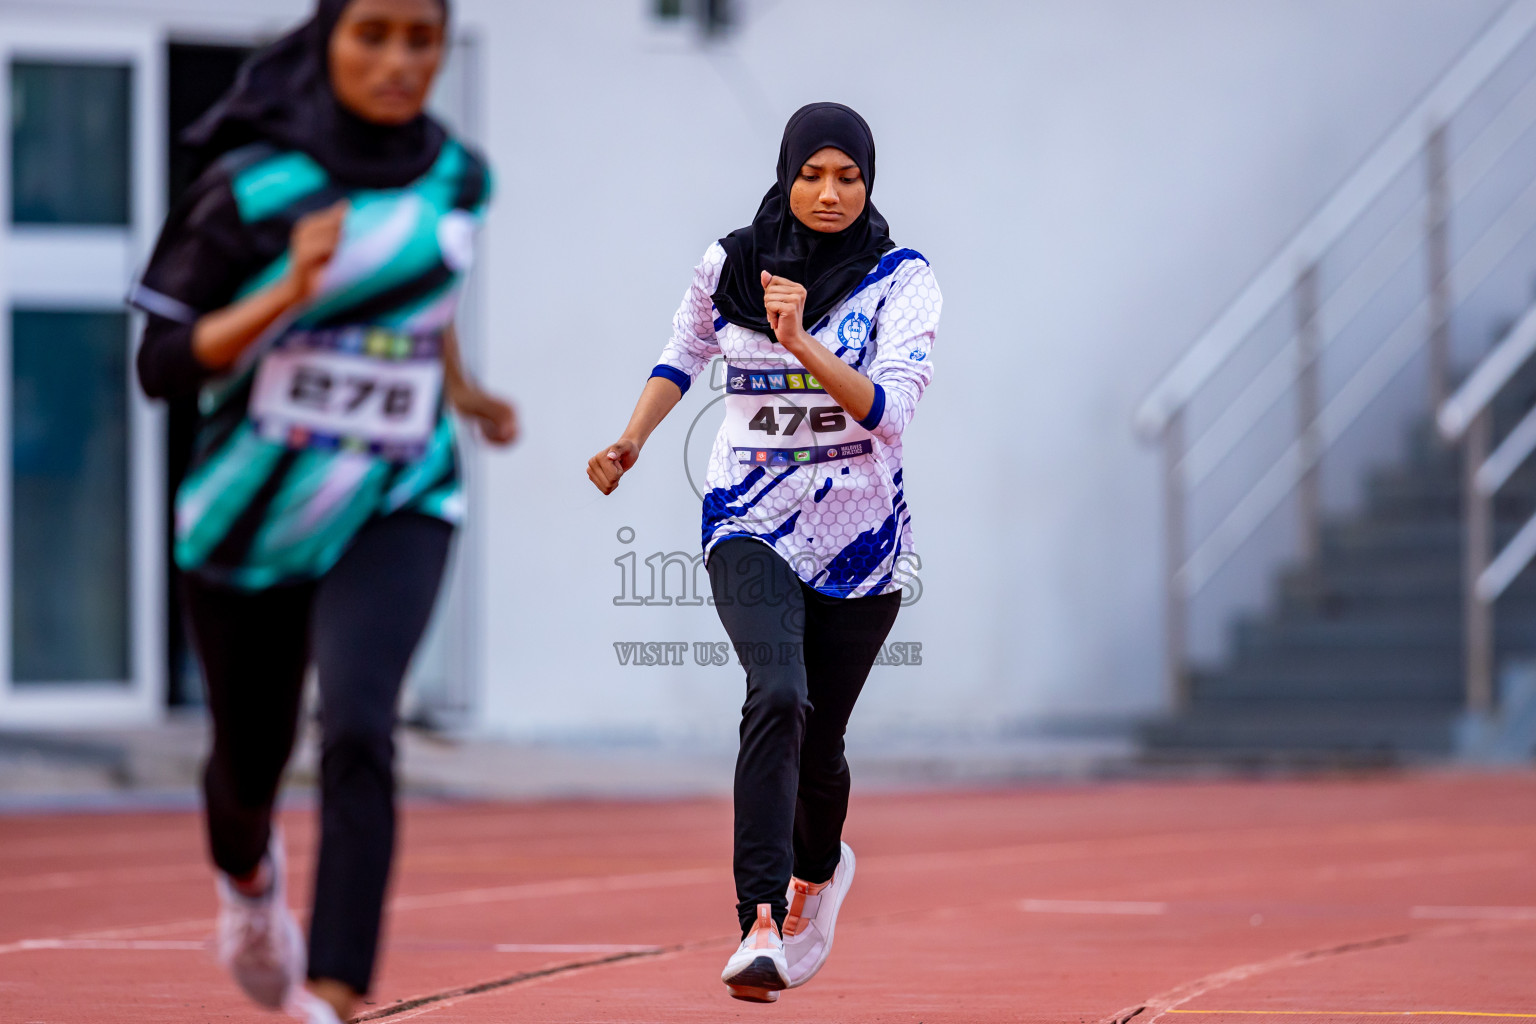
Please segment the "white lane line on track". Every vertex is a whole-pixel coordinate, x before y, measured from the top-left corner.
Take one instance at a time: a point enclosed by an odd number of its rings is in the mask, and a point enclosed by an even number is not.
[[[30,939],[7,945],[6,952],[45,951],[185,951],[202,952],[208,949],[208,942],[201,940],[124,940],[101,939]],[[469,952],[476,949],[502,953],[555,954],[589,954],[656,953],[665,948],[654,944],[578,943],[501,943],[488,946],[465,947]]]
[[[1165,914],[1170,906],[1164,902],[1040,899],[1023,899],[1017,905],[1021,911],[1031,913],[1048,913],[1102,915],[1127,915],[1150,916]]]
[[[162,882],[182,882],[192,874],[206,869],[200,861],[177,864],[131,868],[57,872],[0,880],[0,893],[27,893],[96,886],[118,886]]]
[[[390,909],[396,912],[560,896],[686,886],[730,878],[726,868],[701,868],[661,872],[583,877],[554,881],[399,897],[392,901]]]
[[[653,945],[619,944],[546,944],[504,943],[495,945],[491,948],[496,952],[507,953],[579,953],[594,954],[617,953],[659,953],[664,947]]]
[[[1410,911],[1410,917],[1418,919],[1441,920],[1508,920],[1513,921],[1536,920],[1536,907],[1530,906],[1413,906]]]
[[[21,941],[2,948],[8,952],[14,947],[15,951],[50,950],[81,950],[90,951],[113,950],[154,951],[202,951],[208,948],[206,941],[182,940],[112,940],[90,939],[35,939]]]
[[[712,868],[575,878],[555,881],[397,897],[389,903],[391,912],[399,912],[575,895],[679,887],[730,878],[728,868]],[[84,932],[48,939],[32,939],[0,945],[0,955],[24,951],[30,947],[26,943],[88,939],[112,939],[188,930],[210,930],[215,923],[211,918],[132,928]]]

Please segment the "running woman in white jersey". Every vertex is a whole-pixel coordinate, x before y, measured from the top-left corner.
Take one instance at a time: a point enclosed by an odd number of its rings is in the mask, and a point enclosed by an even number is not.
[[[445,48],[448,0],[320,0],[310,21],[252,57],[231,90],[186,139],[213,162],[169,219],[132,301],[149,315],[138,363],[145,390],[154,397],[198,399],[197,443],[192,465],[177,492],[175,551],[192,639],[204,671],[214,734],[204,784],[210,854],[219,871],[217,954],[252,1000],[324,1024],[350,1017],[372,980],[395,835],[392,736],[401,681],[433,607],[463,503],[449,404],[478,423],[488,439],[505,444],[515,435],[514,411],[463,374],[451,325],[491,186],[487,166],[422,111]],[[273,805],[295,736],[305,676],[313,663],[320,693],[320,837],[308,947],[286,903],[282,843],[273,828]]]
[[[867,123],[846,105],[818,102],[796,112],[785,129],[775,182],[752,223],[708,248],[673,322],[673,332],[621,438],[589,459],[588,476],[606,495],[634,465],[648,436],[716,355],[726,361],[726,417],[710,458],[701,535],[716,607],[748,676],[735,781],[735,876],[743,941],[721,975],[736,998],[766,1002],[812,978],[830,953],[837,915],[854,874],[854,856],[841,837],[850,791],[843,736],[856,699],[898,612],[900,558],[911,549],[910,518],[903,490],[902,435],[933,372],[931,355],[941,308],[940,292],[924,256],[892,244],[883,218],[868,199],[875,178],[875,146]]]

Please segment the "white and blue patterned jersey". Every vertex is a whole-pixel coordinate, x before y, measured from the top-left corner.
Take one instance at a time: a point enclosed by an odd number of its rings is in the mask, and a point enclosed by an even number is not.
[[[875,398],[869,415],[857,423],[870,437],[844,451],[859,451],[851,458],[834,459],[835,452],[779,450],[765,462],[761,451],[755,461],[723,425],[711,452],[703,506],[702,544],[706,559],[715,544],[732,537],[753,537],[771,545],[809,586],[832,597],[859,597],[881,594],[899,586],[898,559],[912,549],[911,516],[904,497],[902,436],[932,375],[932,353],[942,305],[939,287],[925,257],[911,249],[895,249],[885,254],[859,285],[808,333],[874,384]],[[802,386],[794,357],[765,334],[725,322],[712,303],[727,254],[718,243],[709,247],[673,320],[673,334],[652,374],[671,380],[684,390],[721,355],[730,372],[760,370],[780,388],[786,370],[792,387]]]

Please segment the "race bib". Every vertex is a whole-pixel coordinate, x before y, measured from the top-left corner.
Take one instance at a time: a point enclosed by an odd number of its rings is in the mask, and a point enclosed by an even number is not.
[[[260,436],[297,448],[339,449],[370,453],[393,461],[411,461],[423,454],[437,424],[443,381],[440,336],[410,336],[375,328],[348,328],[332,331],[294,331],[283,336],[259,359],[248,409]]]
[[[798,367],[767,370],[726,367],[726,433],[738,462],[772,466],[819,463],[849,459],[873,453],[873,436],[830,398],[817,378]]]

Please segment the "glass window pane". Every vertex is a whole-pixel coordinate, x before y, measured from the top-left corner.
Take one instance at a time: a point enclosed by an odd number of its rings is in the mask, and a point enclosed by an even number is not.
[[[131,68],[119,65],[51,64],[18,61],[11,64],[12,220],[19,224],[124,225],[129,223]]]
[[[17,683],[126,681],[128,677],[128,497],[127,316],[121,313],[17,311],[12,316],[12,679]]]

